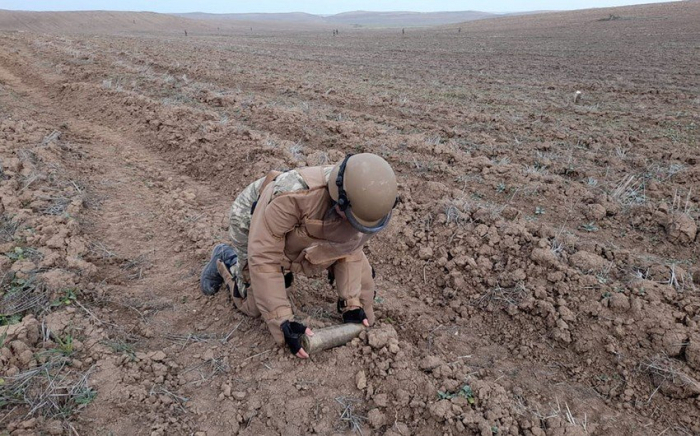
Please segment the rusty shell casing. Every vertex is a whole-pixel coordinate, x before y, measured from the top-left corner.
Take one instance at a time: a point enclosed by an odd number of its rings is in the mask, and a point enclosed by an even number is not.
[[[364,329],[363,324],[354,324],[351,323],[332,326],[314,331],[314,336],[303,335],[302,340],[302,346],[307,353],[311,354],[346,344],[360,334]]]

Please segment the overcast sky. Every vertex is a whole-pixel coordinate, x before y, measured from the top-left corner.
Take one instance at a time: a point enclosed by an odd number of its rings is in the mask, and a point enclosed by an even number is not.
[[[634,1],[616,0],[570,0],[566,1],[550,0],[478,0],[468,1],[446,0],[347,0],[343,1],[331,0],[260,0],[252,1],[218,0],[153,0],[147,1],[125,0],[95,0],[91,1],[71,0],[0,0],[0,9],[47,11],[68,10],[106,10],[172,12],[244,13],[249,12],[304,12],[316,14],[332,14],[356,10],[377,11],[417,11],[417,12],[474,10],[488,12],[515,12],[539,10],[565,10],[664,2],[638,0]]]

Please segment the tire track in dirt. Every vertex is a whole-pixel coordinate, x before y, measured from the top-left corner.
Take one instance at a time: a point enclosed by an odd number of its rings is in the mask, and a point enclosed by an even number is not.
[[[201,265],[192,254],[196,249],[184,232],[197,221],[201,228],[215,228],[211,216],[224,217],[217,191],[171,171],[167,163],[152,155],[147,148],[136,144],[125,134],[71,115],[69,111],[59,109],[41,92],[46,89],[35,80],[29,85],[5,68],[0,66],[1,80],[23,97],[36,111],[37,118],[50,124],[66,126],[65,139],[79,145],[88,157],[86,162],[73,162],[71,166],[75,177],[84,183],[100,201],[99,209],[89,212],[85,234],[102,248],[103,258],[94,260],[100,269],[99,278],[91,291],[96,317],[106,323],[121,325],[137,342],[138,353],[153,353],[171,345],[166,339],[167,335],[179,338],[205,330],[210,333],[212,321],[227,320],[218,327],[228,326],[236,316],[227,306],[204,304],[198,290],[198,276]],[[154,416],[140,423],[123,410],[129,408],[121,394],[123,380],[114,379],[121,374],[109,358],[101,363],[102,368],[92,376],[101,393],[90,410],[83,415],[84,419],[113,424],[119,434],[139,434],[144,424],[158,422]],[[190,222],[171,218],[175,210],[169,203],[178,201],[171,192],[184,192],[188,200],[196,199],[196,203],[187,206]],[[169,363],[185,368],[192,363],[191,357],[174,355]],[[117,412],[120,418],[114,423],[112,413]],[[13,61],[3,55],[6,66]],[[182,423],[188,428],[193,424],[186,420]],[[167,422],[167,415],[159,420]]]

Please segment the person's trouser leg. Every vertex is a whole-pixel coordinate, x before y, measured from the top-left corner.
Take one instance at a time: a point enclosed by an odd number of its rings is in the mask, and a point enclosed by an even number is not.
[[[360,300],[368,320],[371,326],[375,321],[375,317],[373,309],[375,294],[375,281],[374,281],[372,268],[367,258],[363,253],[361,280],[361,287]]]
[[[238,310],[251,317],[259,317],[261,314],[257,307],[254,293],[249,285],[232,274],[230,270],[235,270],[235,268],[230,268],[222,262],[217,262],[217,268],[219,273],[222,277],[224,284],[229,290],[231,299]],[[239,283],[243,286],[244,291],[243,293],[239,292]]]
[[[235,306],[245,314],[252,317],[259,317],[261,313],[258,308],[255,299],[255,293],[249,283],[250,279],[245,280],[248,276],[246,266],[242,269],[236,269],[238,275],[234,277],[235,285],[235,292],[232,288],[231,297]]]
[[[244,298],[232,297],[234,304],[240,311],[249,316],[254,317],[260,317],[261,313],[258,308],[255,299],[255,294],[252,288],[248,288],[246,297]]]

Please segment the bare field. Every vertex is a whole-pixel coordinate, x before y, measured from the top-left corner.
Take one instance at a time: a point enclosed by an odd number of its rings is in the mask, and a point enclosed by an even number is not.
[[[401,31],[282,32],[274,29],[203,36],[162,32],[139,36],[0,33],[0,373],[0,434],[161,435],[363,434],[368,435],[700,435],[700,270],[697,228],[700,214],[700,2],[682,3],[493,19],[434,29]],[[274,344],[262,322],[238,314],[225,295],[200,296],[197,277],[215,242],[226,241],[227,208],[241,189],[270,170],[338,162],[346,152],[378,152],[396,168],[402,196],[390,228],[370,243],[366,251],[378,274],[377,325],[350,344],[301,362]],[[340,322],[333,289],[322,278],[298,278],[291,294],[300,315],[312,328]]]

